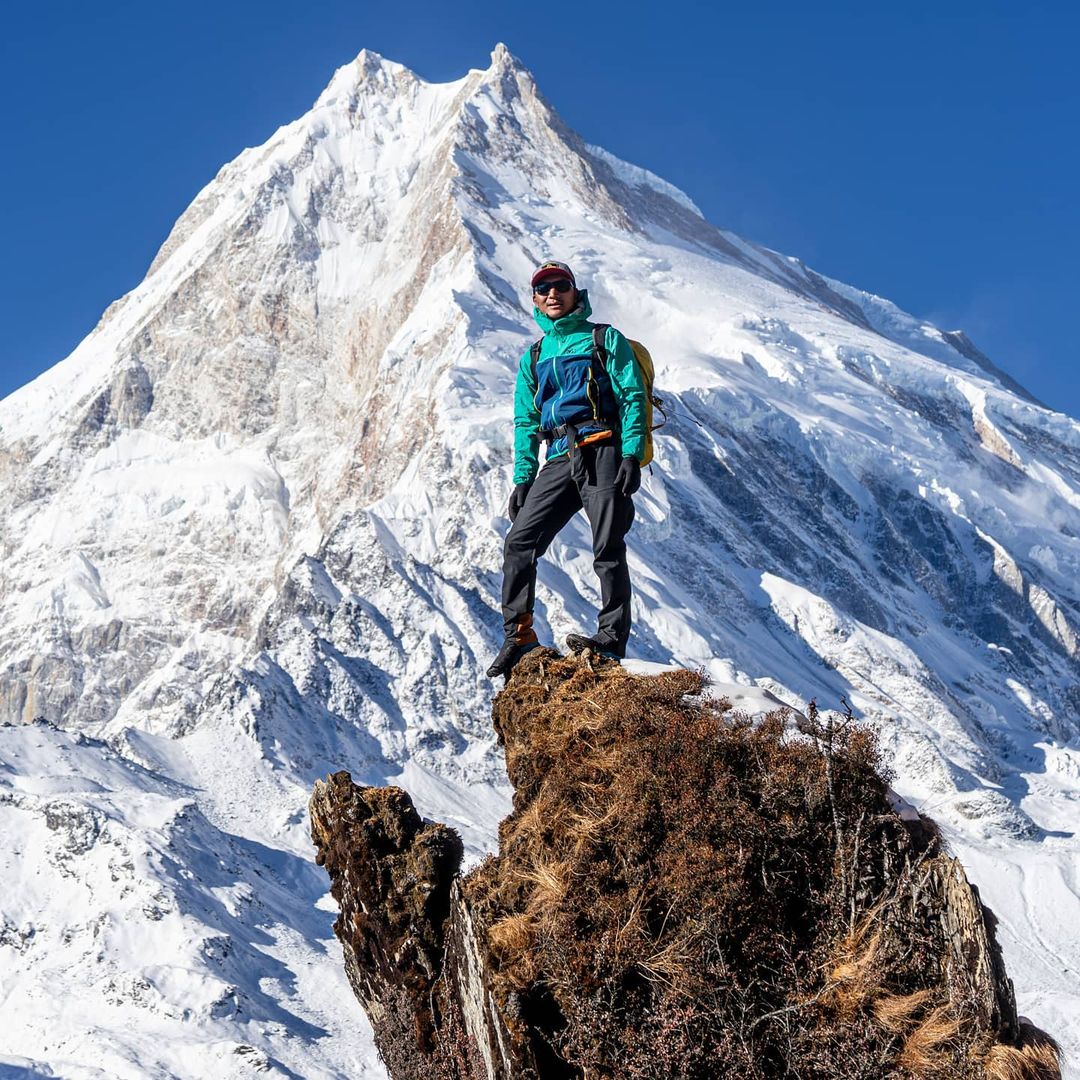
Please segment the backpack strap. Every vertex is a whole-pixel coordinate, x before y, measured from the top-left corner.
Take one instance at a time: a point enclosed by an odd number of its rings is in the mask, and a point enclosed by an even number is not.
[[[531,345],[530,349],[531,367],[534,383],[537,382],[537,368],[543,339],[539,339]]]
[[[605,366],[607,359],[607,353],[605,341],[606,337],[606,331],[610,328],[609,324],[599,324],[593,324],[592,330],[593,350],[593,357],[594,361]]]
[[[593,347],[591,361],[591,376],[596,389],[594,409],[594,420],[598,422],[611,422],[607,419],[599,415],[599,380],[597,376],[597,370],[605,368],[608,356],[605,343],[606,331],[610,328],[610,324],[595,323],[592,327],[592,339]]]
[[[607,360],[607,352],[605,343],[606,331],[610,328],[610,324],[594,324],[592,333],[593,343],[594,380],[595,379],[595,364],[605,365]],[[651,391],[647,390],[647,395],[652,408],[659,412],[663,418],[660,423],[656,423],[651,426],[650,431],[654,431],[666,424],[668,418],[662,399]]]

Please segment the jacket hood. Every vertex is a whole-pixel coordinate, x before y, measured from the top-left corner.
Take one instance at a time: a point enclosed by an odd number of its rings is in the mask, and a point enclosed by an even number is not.
[[[589,319],[592,314],[592,310],[587,290],[578,290],[578,304],[574,309],[558,319],[553,320],[534,305],[534,319],[545,335],[552,331],[561,336],[579,330]]]

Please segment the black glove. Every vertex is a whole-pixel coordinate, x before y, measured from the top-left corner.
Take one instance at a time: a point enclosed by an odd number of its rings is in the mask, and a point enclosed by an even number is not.
[[[632,456],[622,458],[615,480],[615,486],[626,496],[631,496],[639,489],[641,482],[641,469],[638,460]]]
[[[532,484],[531,482],[516,485],[511,495],[509,503],[508,512],[511,522],[514,522],[519,512],[524,505],[527,496]]]

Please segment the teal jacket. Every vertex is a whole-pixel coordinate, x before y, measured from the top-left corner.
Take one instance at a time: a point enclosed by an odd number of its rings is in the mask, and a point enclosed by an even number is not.
[[[606,364],[603,371],[593,373],[591,307],[587,293],[581,289],[577,308],[555,321],[534,307],[534,318],[544,333],[535,373],[529,349],[519,359],[514,405],[514,484],[530,483],[537,475],[540,432],[571,423],[578,429],[578,444],[603,428],[592,421],[598,416],[616,427],[614,437],[621,440],[621,456],[643,459],[646,445],[646,397],[641,372],[627,338],[610,326],[605,333]],[[547,461],[569,453],[565,435],[548,444]]]

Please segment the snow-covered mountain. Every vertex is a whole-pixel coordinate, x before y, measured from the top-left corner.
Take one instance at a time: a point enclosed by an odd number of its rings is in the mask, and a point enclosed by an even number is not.
[[[358,781],[403,784],[426,812],[461,829],[473,856],[489,848],[507,796],[483,672],[499,639],[498,585],[511,459],[510,393],[518,355],[535,336],[526,281],[541,257],[569,259],[600,317],[650,345],[669,412],[629,539],[637,608],[631,654],[650,662],[702,665],[719,681],[755,685],[792,702],[852,707],[882,728],[902,792],[938,819],[996,913],[1021,1009],[1080,1055],[1080,840],[1080,423],[1038,404],[967,340],[707,223],[690,200],[666,182],[585,143],[562,123],[517,61],[500,45],[487,69],[438,86],[366,51],[338,72],[310,112],[223,168],[179,220],[140,287],[114,304],[72,356],[0,403],[0,720],[0,808],[6,888],[0,901],[1,1075],[84,1077],[383,1077],[341,967],[322,872],[311,863],[305,805],[313,778],[346,766]],[[596,592],[584,518],[565,531],[542,566],[537,625],[544,640],[591,628]]]

